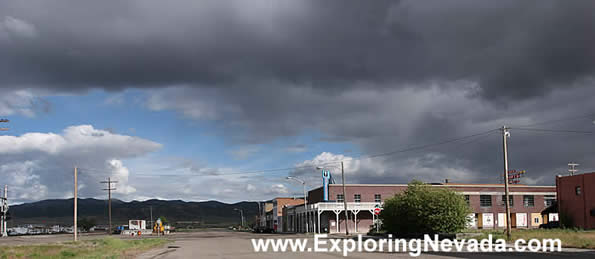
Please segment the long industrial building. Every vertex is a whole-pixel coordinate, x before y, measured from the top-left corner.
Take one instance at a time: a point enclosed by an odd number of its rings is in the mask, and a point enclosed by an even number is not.
[[[407,184],[346,184],[346,197],[343,197],[343,188],[341,184],[323,184],[323,186],[309,191],[307,199],[307,209],[302,206],[287,206],[283,208],[281,229],[285,232],[303,232],[336,233],[345,232],[345,212],[344,199],[347,199],[347,213],[349,218],[347,224],[350,233],[367,233],[374,224],[374,207],[382,207],[384,200],[407,189]],[[473,213],[469,215],[471,221],[470,228],[505,228],[506,224],[504,189],[504,184],[474,184],[437,183],[429,185],[435,188],[450,188],[463,195],[467,201]],[[556,199],[556,186],[532,186],[511,184],[510,189],[511,224],[513,228],[534,228],[549,221],[558,221],[557,213],[546,214],[542,215],[542,211],[554,203]]]

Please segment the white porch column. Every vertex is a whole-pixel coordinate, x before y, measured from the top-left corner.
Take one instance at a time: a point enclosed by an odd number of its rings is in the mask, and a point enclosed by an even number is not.
[[[313,218],[312,212],[309,212],[308,210],[308,232],[313,232],[312,230],[314,227],[312,218]]]
[[[339,215],[341,211],[339,210],[334,210],[334,212],[336,215],[336,233],[339,233]]]
[[[317,223],[318,233],[321,234],[321,219],[320,214],[321,216],[322,211],[318,210],[317,213],[318,225]]]
[[[313,211],[311,211],[310,213],[309,211],[310,225],[309,223],[310,229],[309,233],[310,232],[316,233],[314,232],[316,232],[315,227],[315,219]]]
[[[354,215],[354,220],[355,230],[356,234],[358,232],[358,228],[357,215],[360,211],[361,210],[353,210],[352,212]]]
[[[311,227],[312,233],[316,233],[316,221],[317,217],[315,217],[315,211],[311,211],[310,213],[311,217],[310,217],[312,222]]]

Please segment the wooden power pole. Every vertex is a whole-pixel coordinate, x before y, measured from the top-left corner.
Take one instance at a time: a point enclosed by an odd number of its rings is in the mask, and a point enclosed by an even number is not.
[[[0,227],[1,231],[0,236],[4,237],[8,237],[7,230],[6,216],[8,208],[7,191],[7,187],[5,184],[4,193],[4,197],[0,198],[1,202],[0,206],[2,207],[1,210],[2,214],[0,217],[1,218],[0,223]],[[7,123],[10,121],[7,119],[0,119],[0,123]],[[8,128],[0,128],[0,131],[7,131],[10,129]]]
[[[347,209],[347,200],[345,183],[344,168],[343,161],[341,161],[341,173],[342,179],[343,197],[344,204],[345,220],[345,231],[346,235],[349,235],[348,224],[349,223],[347,223],[349,219]],[[339,224],[339,222],[336,223]]]
[[[78,190],[77,175],[77,167],[74,167],[74,213],[73,232],[73,237],[75,242],[76,242],[78,238],[77,235],[77,194]]]
[[[107,188],[102,190],[107,190],[108,192],[108,220],[109,222],[108,235],[111,235],[112,231],[112,220],[111,197],[111,192],[112,190],[116,190],[116,188],[112,188],[112,183],[117,183],[117,181],[111,181],[111,180],[108,176],[108,179],[109,180],[100,182],[101,183],[105,183],[107,184]]]
[[[505,196],[505,200],[506,222],[506,232],[507,240],[511,240],[511,219],[509,199],[509,174],[508,169],[509,171],[508,164],[508,148],[507,139],[510,135],[509,130],[505,125],[502,128],[503,139],[504,169],[504,174]]]

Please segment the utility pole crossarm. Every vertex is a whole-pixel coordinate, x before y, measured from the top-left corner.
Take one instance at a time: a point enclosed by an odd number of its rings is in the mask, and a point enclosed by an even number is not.
[[[107,188],[101,190],[109,191],[108,192],[108,218],[109,224],[108,231],[108,235],[112,233],[112,218],[111,199],[111,191],[116,190],[116,187],[112,188],[112,183],[117,183],[117,181],[112,181],[111,178],[109,178],[109,176],[107,181],[103,181],[99,182],[102,183],[107,184]]]
[[[571,176],[578,172],[579,171],[575,168],[581,164],[576,163],[572,162],[570,163],[568,163],[569,168],[568,172],[569,170],[569,175],[571,175]]]

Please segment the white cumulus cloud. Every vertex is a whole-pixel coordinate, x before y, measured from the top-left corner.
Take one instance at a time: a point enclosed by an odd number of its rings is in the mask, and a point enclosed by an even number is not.
[[[9,195],[18,201],[25,201],[52,198],[61,198],[72,192],[72,173],[74,165],[79,167],[79,187],[81,197],[96,197],[103,194],[101,190],[104,186],[98,183],[110,177],[118,182],[116,193],[129,194],[135,192],[135,188],[129,181],[129,171],[123,164],[122,159],[138,157],[159,149],[161,144],[148,140],[132,136],[122,135],[103,130],[97,129],[90,125],[69,126],[61,134],[32,132],[17,136],[0,136],[0,145],[6,148],[0,149],[0,173],[7,178],[5,183],[9,185]]]

